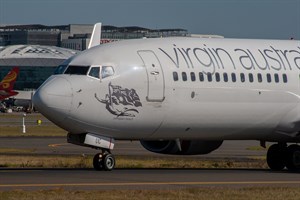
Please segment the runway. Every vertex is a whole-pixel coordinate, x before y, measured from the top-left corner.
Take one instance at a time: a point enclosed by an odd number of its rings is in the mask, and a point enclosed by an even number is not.
[[[126,189],[167,189],[186,188],[207,187],[211,186],[216,187],[240,187],[273,186],[296,187],[300,187],[300,174],[285,172],[272,172],[268,170],[260,170],[214,169],[125,169],[117,169],[110,172],[81,169],[0,169],[0,190],[14,190],[18,189],[29,190],[35,190],[61,188],[72,190],[103,190]]]

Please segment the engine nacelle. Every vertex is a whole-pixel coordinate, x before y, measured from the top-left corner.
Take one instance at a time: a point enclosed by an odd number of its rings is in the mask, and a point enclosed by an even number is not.
[[[156,153],[164,154],[177,155],[196,155],[207,154],[215,150],[220,147],[223,141],[213,141],[193,140],[184,140],[180,141],[181,147],[181,152],[175,141],[169,140],[165,140],[167,141],[140,141],[143,147],[149,151]]]

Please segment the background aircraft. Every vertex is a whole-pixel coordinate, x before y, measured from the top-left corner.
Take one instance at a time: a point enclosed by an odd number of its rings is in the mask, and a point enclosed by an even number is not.
[[[19,72],[19,68],[18,67],[14,67],[3,79],[0,83],[0,100],[6,99],[7,98],[18,94],[19,93],[13,90],[14,84],[17,78]]]

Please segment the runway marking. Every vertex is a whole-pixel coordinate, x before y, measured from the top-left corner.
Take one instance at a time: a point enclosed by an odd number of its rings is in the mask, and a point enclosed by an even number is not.
[[[129,183],[131,182],[117,183],[73,183],[41,184],[0,184],[0,188],[11,187],[69,187],[96,186],[151,186],[170,185],[258,185],[265,184],[263,185],[270,184],[270,185],[274,184],[278,185],[279,184],[300,184],[300,181],[248,181],[234,182],[228,181],[230,182],[135,182]]]
[[[59,144],[49,144],[48,147],[57,147],[67,145],[70,143],[61,143]]]

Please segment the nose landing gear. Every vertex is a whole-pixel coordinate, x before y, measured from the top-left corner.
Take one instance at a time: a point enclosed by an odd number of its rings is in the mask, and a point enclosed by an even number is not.
[[[300,170],[300,146],[295,144],[288,146],[285,144],[274,144],[268,149],[267,156],[267,162],[270,169],[273,170],[278,171],[284,169],[285,167],[290,171],[296,171]]]
[[[102,153],[99,153],[94,156],[93,161],[93,166],[95,170],[101,170],[110,171],[114,169],[115,165],[115,160],[114,156],[110,152],[114,147],[115,140],[112,138],[107,137],[96,134],[90,133],[86,133],[78,134],[68,133],[68,142],[77,145],[91,147],[93,148],[102,150]]]

